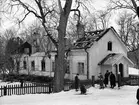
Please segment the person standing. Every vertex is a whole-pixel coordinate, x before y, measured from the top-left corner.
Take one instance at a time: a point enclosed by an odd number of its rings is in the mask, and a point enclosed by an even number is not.
[[[100,89],[104,89],[103,80],[103,76],[100,72],[99,74],[101,74],[97,77],[99,78]]]
[[[76,74],[75,79],[75,90],[78,91],[79,87],[79,77],[78,79],[79,74]]]
[[[116,85],[116,79],[115,75],[111,72],[110,75],[110,83],[112,90]]]
[[[139,105],[139,89],[138,87],[136,95],[137,103]]]
[[[118,73],[118,87],[120,90],[121,82],[121,75],[119,71]]]
[[[104,82],[106,88],[108,84],[108,80],[109,74],[110,74],[108,70],[107,70],[104,76],[105,76],[104,81]]]

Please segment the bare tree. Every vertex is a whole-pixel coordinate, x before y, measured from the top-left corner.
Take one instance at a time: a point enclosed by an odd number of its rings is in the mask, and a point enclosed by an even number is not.
[[[138,23],[134,24],[133,21],[137,15],[138,18],[139,16],[139,9],[138,5],[137,5],[139,1],[137,0],[111,0],[111,7],[109,8],[110,12],[111,10],[124,9],[128,10],[134,14],[135,15],[130,16],[132,15],[128,16],[130,15],[124,17],[124,19],[122,16],[120,23],[121,21],[120,25],[121,23],[122,28],[120,32],[121,36],[121,38],[125,43],[128,47],[130,52],[129,53],[129,57],[134,60],[137,65],[137,68],[139,68],[139,57],[138,53],[139,49],[139,44],[138,35],[139,37],[138,30],[139,26]],[[125,23],[124,25],[122,24]],[[126,27],[126,31],[125,29]]]
[[[130,13],[127,13],[126,11],[124,12],[123,12],[121,16],[119,18],[117,22],[117,24],[119,27],[119,35],[122,41],[123,41],[130,51],[137,49],[137,44],[139,43],[137,37],[138,33],[137,35],[136,26],[137,22],[134,18],[133,19],[134,15]]]
[[[56,68],[54,76],[54,92],[58,92],[62,90],[63,90],[64,82],[64,76],[65,72],[64,67],[65,61],[64,63],[65,55],[65,40],[67,24],[70,12],[72,11],[76,11],[76,15],[77,13],[79,18],[80,18],[80,13],[79,8],[83,3],[82,4],[81,0],[75,0],[76,4],[78,4],[73,7],[77,7],[75,9],[71,9],[72,3],[73,5],[73,0],[67,0],[63,1],[61,0],[57,0],[57,4],[59,5],[55,5],[55,3],[51,1],[52,2],[45,0],[32,0],[25,2],[27,1],[17,0],[7,0],[6,2],[8,6],[11,5],[9,6],[11,7],[6,7],[6,10],[10,12],[13,10],[17,10],[16,12],[13,13],[15,13],[14,17],[15,15],[16,17],[18,9],[22,15],[20,16],[23,16],[18,19],[20,24],[22,22],[29,16],[27,15],[32,14],[38,19],[39,19],[46,33],[46,34],[53,43],[57,49],[57,55],[55,61],[56,59]],[[52,33],[51,33],[50,29],[47,24],[50,22],[46,20],[51,18],[52,17],[59,17],[59,20],[57,28],[58,35],[57,39],[53,37]],[[55,15],[55,13],[58,13],[58,15]],[[86,8],[85,5],[84,6],[83,4],[84,8]],[[85,2],[85,1],[86,0],[82,1]],[[63,2],[62,4],[60,3]],[[56,11],[57,10],[59,11]]]
[[[111,16],[110,12],[106,9],[107,10],[102,10],[98,11],[97,15],[98,19],[98,23],[100,24],[101,29],[105,29],[108,28],[110,22],[110,18]]]

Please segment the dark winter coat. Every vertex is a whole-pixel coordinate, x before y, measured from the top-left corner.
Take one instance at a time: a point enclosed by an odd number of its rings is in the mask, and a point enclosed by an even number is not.
[[[136,95],[136,99],[139,100],[139,89],[138,87]]]
[[[99,77],[100,88],[103,88],[103,76],[101,75],[97,77]]]
[[[112,74],[114,73],[110,74],[110,84],[115,87],[116,85],[116,78],[114,74]]]
[[[75,76],[75,89],[78,89],[79,87],[79,80],[78,76]]]
[[[109,72],[106,72],[104,82],[104,84],[108,84],[108,82]]]
[[[85,94],[86,92],[86,90],[85,85],[81,85],[80,88],[81,94]]]

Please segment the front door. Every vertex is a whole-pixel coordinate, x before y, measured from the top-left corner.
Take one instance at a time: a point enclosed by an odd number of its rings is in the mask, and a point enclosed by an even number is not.
[[[123,71],[124,67],[122,63],[120,63],[119,66],[119,71],[122,78],[124,74],[123,75]]]

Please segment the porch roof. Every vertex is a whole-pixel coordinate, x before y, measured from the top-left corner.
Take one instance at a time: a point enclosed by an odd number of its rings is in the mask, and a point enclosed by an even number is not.
[[[122,54],[118,53],[113,53],[109,54],[97,64],[100,65],[114,65],[115,64],[123,57],[133,66],[134,65],[132,61],[128,58]]]

